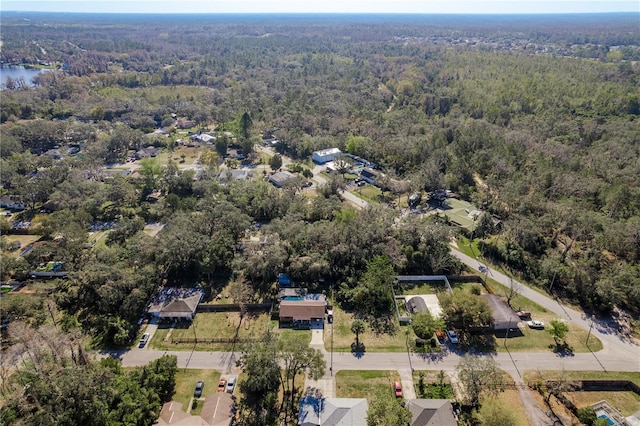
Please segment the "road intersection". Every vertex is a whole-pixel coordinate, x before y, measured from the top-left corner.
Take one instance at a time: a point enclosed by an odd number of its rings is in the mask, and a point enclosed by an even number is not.
[[[563,305],[559,301],[525,285],[518,283],[522,295],[574,325],[590,332],[601,340],[604,347],[601,351],[588,353],[558,354],[550,352],[504,352],[476,355],[493,357],[501,369],[509,373],[520,387],[520,397],[532,424],[545,424],[546,413],[533,400],[524,387],[523,371],[554,370],[639,372],[640,368],[640,347],[635,339],[621,333],[611,321],[588,317],[582,313]],[[443,370],[453,377],[460,359],[464,354],[456,351],[454,347],[443,347],[443,351],[437,354],[399,353],[381,353],[369,352],[356,356],[349,352],[327,352],[322,342],[322,337],[314,336],[310,345],[323,353],[327,366],[325,375],[317,381],[307,380],[304,386],[319,388],[326,397],[336,396],[335,375],[340,370],[398,370],[407,396],[414,396],[412,374],[413,370]],[[179,368],[216,369],[224,374],[239,373],[236,363],[242,353],[195,351],[160,351],[147,348],[137,349],[126,351],[106,353],[102,355],[120,358],[124,367],[141,366],[166,354],[177,356]],[[512,282],[508,276],[451,247],[452,255],[473,270],[506,286]],[[341,192],[344,198],[359,208],[366,208],[369,204],[347,190]],[[327,182],[320,174],[322,167],[318,166],[313,170],[315,183],[321,185]]]

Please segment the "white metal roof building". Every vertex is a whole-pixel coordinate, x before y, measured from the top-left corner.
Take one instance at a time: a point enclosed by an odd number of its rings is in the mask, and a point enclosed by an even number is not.
[[[332,161],[337,157],[342,154],[341,150],[337,148],[331,148],[312,152],[312,157],[313,161],[317,163],[324,163]]]

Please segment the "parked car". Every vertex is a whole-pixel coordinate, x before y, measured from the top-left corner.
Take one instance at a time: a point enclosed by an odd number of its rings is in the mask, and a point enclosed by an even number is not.
[[[522,310],[523,311],[520,311],[516,312],[516,314],[519,318],[523,320],[527,320],[531,319],[531,312]]]
[[[544,329],[544,322],[539,320],[529,320],[531,321],[527,321],[527,325],[531,328],[536,329]]]
[[[403,393],[401,383],[397,381],[394,384],[394,389],[395,395],[397,398],[401,398],[403,397]]]
[[[227,381],[225,379],[221,379],[219,382],[217,389],[218,392],[224,392],[226,388]]]
[[[237,376],[230,376],[228,379],[226,387],[226,392],[229,393],[233,393],[234,389],[235,389],[236,377]]]
[[[457,336],[454,330],[447,330],[446,332],[449,339],[452,344],[457,344],[459,341]]]
[[[145,346],[149,339],[150,335],[149,333],[144,333],[141,338],[139,344],[139,348],[143,348]]]
[[[198,381],[195,387],[194,393],[194,397],[199,398],[203,395],[202,394],[204,386],[204,381]]]
[[[436,336],[439,341],[443,341],[445,337],[444,334],[441,329],[437,328],[436,327],[435,332]]]

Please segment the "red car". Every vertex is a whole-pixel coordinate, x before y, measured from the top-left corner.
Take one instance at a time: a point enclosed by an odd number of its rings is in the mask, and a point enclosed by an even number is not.
[[[224,392],[226,387],[227,382],[225,379],[221,379],[219,382],[217,389],[218,392]]]
[[[435,330],[436,338],[437,336],[438,340],[443,341],[444,339],[444,334],[441,329],[437,328]]]
[[[402,386],[401,386],[400,382],[395,381],[394,386],[395,396],[398,398],[402,398],[403,396]]]

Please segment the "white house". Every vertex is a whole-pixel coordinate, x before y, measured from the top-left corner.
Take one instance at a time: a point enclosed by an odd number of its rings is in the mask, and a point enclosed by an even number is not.
[[[312,157],[313,161],[320,164],[332,161],[337,157],[343,153],[337,148],[330,148],[322,150],[312,152]]]

